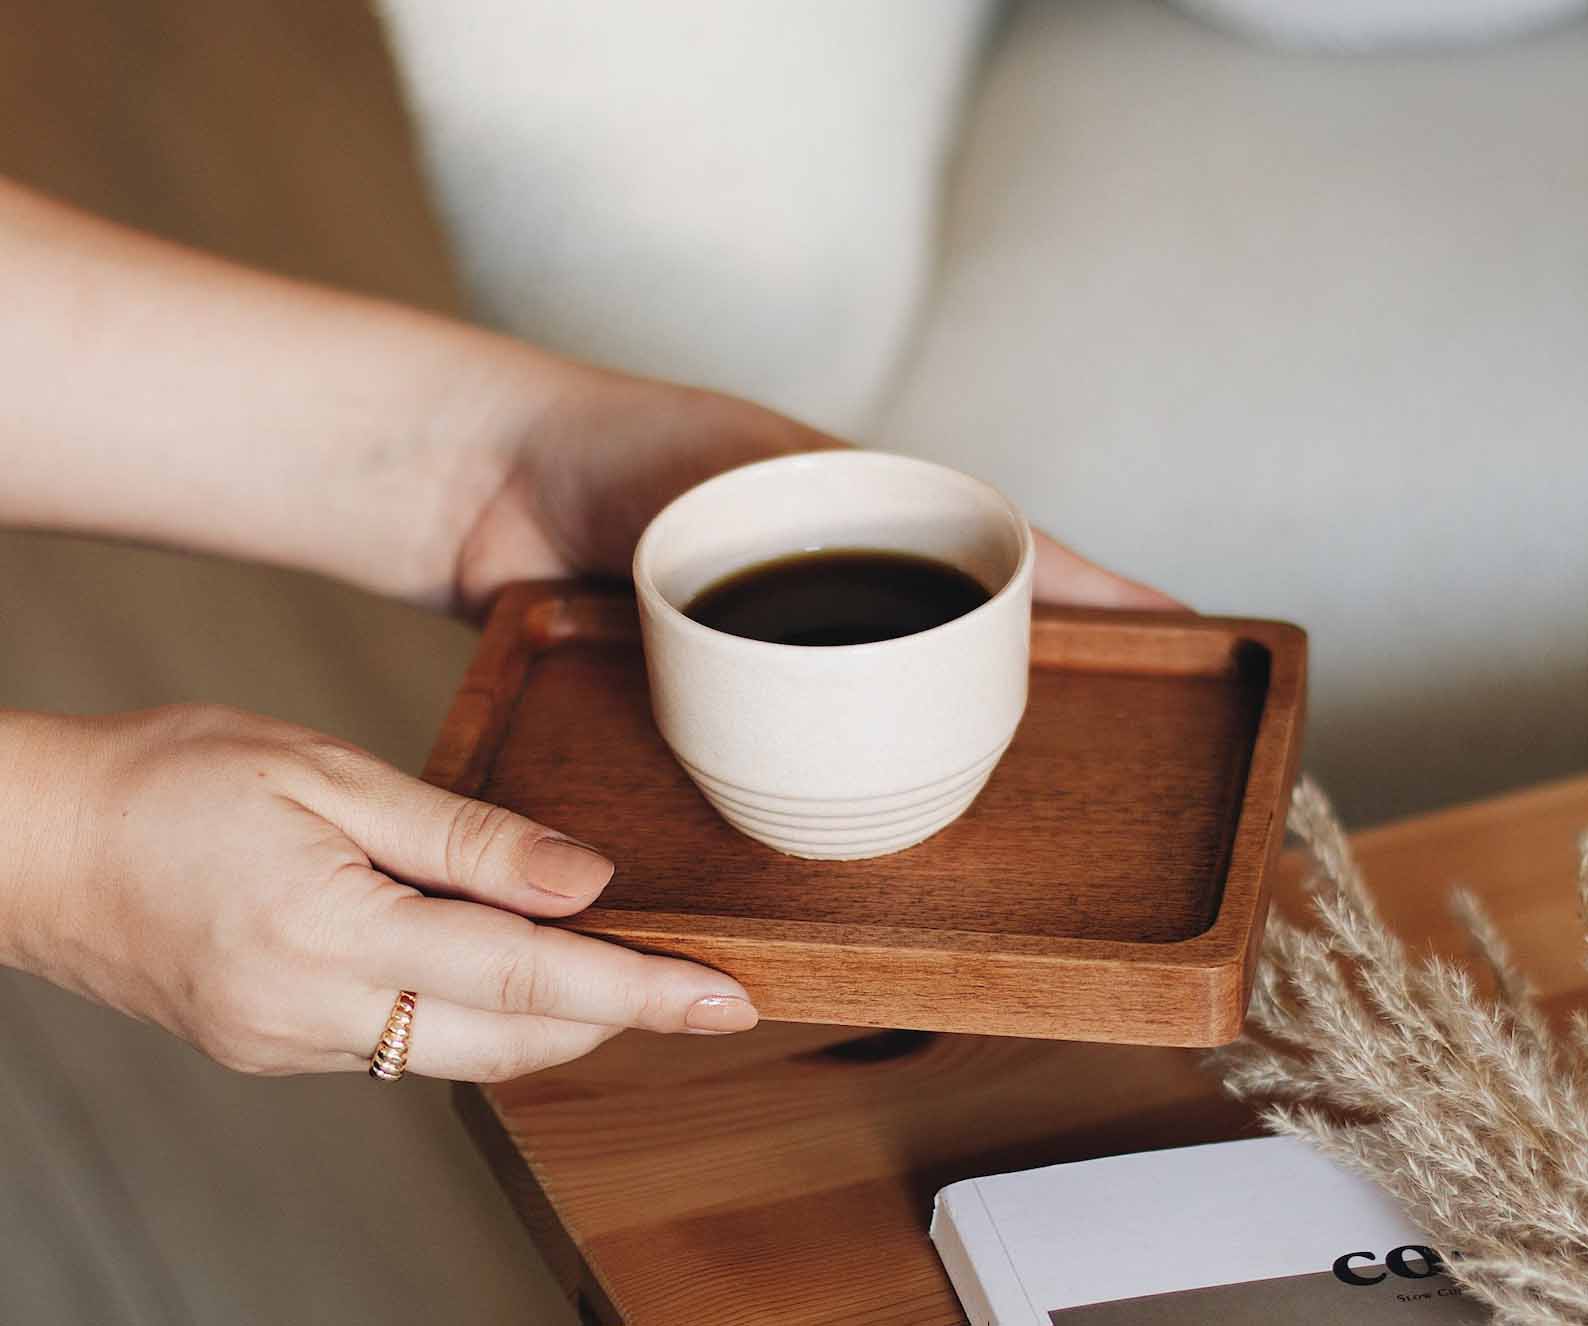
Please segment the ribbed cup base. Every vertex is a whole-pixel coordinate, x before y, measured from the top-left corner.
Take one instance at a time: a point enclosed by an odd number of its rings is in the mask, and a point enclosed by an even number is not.
[[[843,860],[869,858],[893,853],[918,844],[947,826],[968,808],[987,781],[1004,748],[999,748],[970,768],[933,783],[898,794],[852,799],[812,799],[772,796],[716,779],[686,762],[680,761],[708,801],[729,824],[744,834],[786,854],[807,859]]]

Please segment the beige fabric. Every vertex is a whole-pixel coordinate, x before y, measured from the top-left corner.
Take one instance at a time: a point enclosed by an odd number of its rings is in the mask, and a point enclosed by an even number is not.
[[[560,1326],[573,1320],[451,1109],[446,1084],[413,1080],[388,1088],[357,1076],[254,1080],[219,1069],[173,1039],[13,972],[0,977],[0,1321],[37,1326],[182,1326],[186,1323],[520,1323]]]
[[[0,1322],[31,1326],[182,1326],[186,1323],[571,1323],[573,1319],[511,1210],[451,1113],[446,1085],[415,1080],[385,1088],[358,1076],[258,1082],[221,1071],[172,1038],[15,973],[0,971]],[[0,170],[126,220],[274,267],[443,308],[454,303],[452,281],[407,152],[404,123],[374,23],[358,4],[299,0],[214,7],[159,0],[131,7],[83,0],[32,0],[0,7]],[[465,628],[298,575],[14,531],[0,534],[0,706],[101,712],[195,698],[235,703],[338,733],[416,771],[474,644]]]
[[[1253,46],[1148,0],[1024,4],[1011,15],[966,128],[945,222],[941,277],[919,350],[879,441],[974,469],[1016,495],[1032,516],[1104,562],[1164,586],[1202,610],[1291,617],[1311,630],[1313,671],[1307,761],[1358,824],[1588,767],[1588,373],[1588,23],[1495,49],[1413,57],[1309,57]]]

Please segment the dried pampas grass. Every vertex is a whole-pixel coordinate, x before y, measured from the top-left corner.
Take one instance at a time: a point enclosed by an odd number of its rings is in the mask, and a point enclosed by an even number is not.
[[[1472,971],[1438,957],[1413,957],[1379,919],[1337,817],[1318,786],[1304,779],[1293,796],[1288,826],[1309,847],[1315,866],[1307,882],[1319,924],[1306,931],[1276,916],[1269,921],[1244,1038],[1212,1056],[1228,1087],[1238,1097],[1264,1102],[1263,1118],[1274,1130],[1303,1138],[1394,1194],[1447,1257],[1449,1274],[1494,1311],[1497,1322],[1531,1325],[1588,1322],[1588,1020],[1578,1014],[1567,1036],[1557,1036],[1480,904],[1470,894],[1454,894],[1453,906],[1495,991],[1485,995]],[[1584,837],[1578,884],[1588,919],[1588,840]]]

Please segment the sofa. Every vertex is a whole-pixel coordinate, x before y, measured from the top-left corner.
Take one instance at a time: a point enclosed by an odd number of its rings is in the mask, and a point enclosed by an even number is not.
[[[383,0],[429,173],[474,306],[493,322],[580,356],[753,396],[864,443],[939,459],[994,480],[1061,539],[1208,612],[1290,618],[1311,632],[1312,703],[1306,761],[1357,825],[1453,802],[1588,766],[1588,147],[1588,29],[1576,4],[1344,5],[1207,0],[1186,12],[1155,0],[1044,0],[1003,8],[975,2],[534,9],[474,0],[440,17],[420,0]]]

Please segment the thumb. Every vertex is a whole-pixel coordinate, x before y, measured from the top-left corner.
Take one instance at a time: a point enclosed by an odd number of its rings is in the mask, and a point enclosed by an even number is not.
[[[1034,530],[1036,553],[1034,596],[1037,601],[1055,604],[1158,611],[1187,611],[1186,606],[1159,590],[1108,571],[1042,532]]]
[[[336,751],[334,769],[303,799],[306,807],[334,824],[365,852],[373,865],[387,874],[432,893],[455,896],[535,916],[567,916],[590,905],[612,877],[614,864],[593,848],[508,809],[448,792],[406,775],[366,752],[346,749]]]

